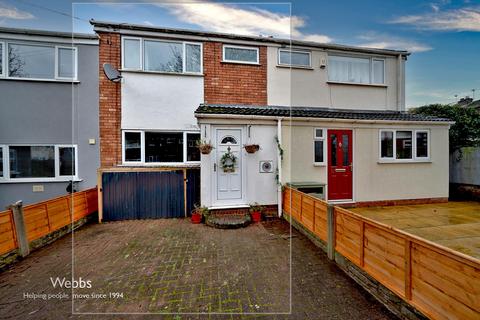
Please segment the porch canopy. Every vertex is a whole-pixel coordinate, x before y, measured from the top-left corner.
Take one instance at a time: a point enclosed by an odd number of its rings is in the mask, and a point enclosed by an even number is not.
[[[431,116],[396,111],[344,109],[340,109],[320,107],[302,107],[245,105],[233,104],[200,104],[195,113],[196,118],[215,118],[226,117],[230,118],[234,117],[245,118],[302,118],[333,119],[359,121],[378,122],[426,122],[445,123],[454,124],[448,119]]]

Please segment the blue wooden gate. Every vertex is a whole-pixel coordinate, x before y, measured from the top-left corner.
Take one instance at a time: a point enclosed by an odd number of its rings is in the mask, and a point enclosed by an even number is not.
[[[185,216],[184,172],[181,170],[176,171],[138,172],[103,172],[102,177],[103,207],[103,220],[108,221],[136,219],[176,218]]]

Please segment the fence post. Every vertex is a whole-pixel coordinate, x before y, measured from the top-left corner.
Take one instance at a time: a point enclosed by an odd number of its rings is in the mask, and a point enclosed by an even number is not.
[[[7,207],[12,210],[15,227],[16,235],[19,247],[20,254],[23,258],[28,255],[30,250],[27,236],[26,232],[26,228],[24,218],[23,209],[23,205],[22,201],[18,201],[14,204]]]
[[[334,210],[334,206],[328,203],[327,208],[327,255],[330,260],[335,260],[335,223]]]

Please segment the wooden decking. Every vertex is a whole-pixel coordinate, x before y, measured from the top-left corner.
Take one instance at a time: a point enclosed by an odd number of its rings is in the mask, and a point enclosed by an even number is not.
[[[353,208],[349,210],[364,216],[429,240],[463,253],[480,259],[480,202],[447,202],[449,203],[417,205]]]

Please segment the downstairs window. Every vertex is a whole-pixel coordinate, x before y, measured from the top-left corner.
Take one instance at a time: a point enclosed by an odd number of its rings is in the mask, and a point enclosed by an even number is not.
[[[400,129],[398,130],[380,130],[379,137],[380,160],[395,161],[412,161],[429,160],[429,130],[408,130]]]

